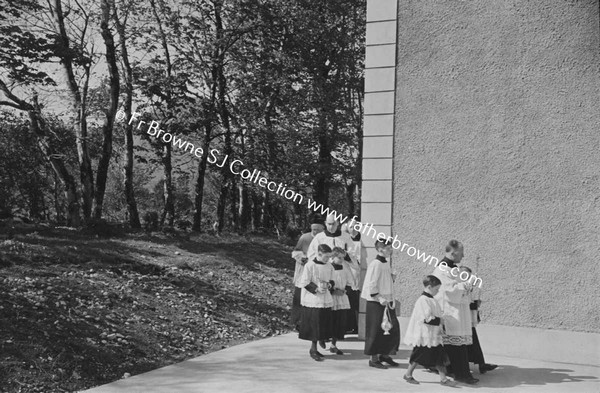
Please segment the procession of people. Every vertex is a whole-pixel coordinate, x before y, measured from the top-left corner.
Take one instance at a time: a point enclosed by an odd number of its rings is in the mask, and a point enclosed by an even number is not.
[[[343,348],[337,348],[347,333],[356,333],[358,326],[358,309],[359,297],[366,301],[364,354],[369,356],[368,365],[378,369],[398,368],[400,364],[391,357],[398,352],[401,334],[397,316],[394,283],[398,278],[391,268],[392,243],[388,240],[375,240],[376,257],[367,264],[365,247],[358,234],[347,226],[341,226],[336,216],[328,215],[324,224],[317,219],[311,224],[311,232],[302,235],[291,256],[296,260],[292,314],[292,324],[299,333],[299,338],[311,342],[309,356],[316,361],[322,362],[325,357],[319,351],[317,345],[326,350],[326,343],[330,342],[330,353],[344,355]],[[403,335],[403,342],[413,348],[404,380],[411,384],[419,384],[412,374],[418,364],[440,375],[440,385],[453,386],[458,382],[472,385],[480,381],[471,374],[469,362],[477,364],[482,374],[498,367],[485,361],[475,328],[479,320],[480,293],[471,283],[459,280],[449,272],[454,268],[471,273],[471,269],[460,264],[464,255],[464,247],[458,240],[450,240],[445,248],[445,256],[433,272],[422,280],[424,289],[415,305],[406,331]],[[361,283],[361,271],[366,269],[366,273]]]

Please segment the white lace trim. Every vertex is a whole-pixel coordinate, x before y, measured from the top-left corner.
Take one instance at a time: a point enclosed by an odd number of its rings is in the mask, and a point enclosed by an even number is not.
[[[463,336],[452,336],[444,335],[443,338],[443,344],[446,345],[452,345],[456,346],[463,345],[471,345],[473,344],[472,337],[471,335]]]

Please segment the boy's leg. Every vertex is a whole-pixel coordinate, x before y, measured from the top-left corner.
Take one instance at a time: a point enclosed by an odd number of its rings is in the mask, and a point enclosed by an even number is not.
[[[330,351],[335,354],[335,350],[337,341],[337,335],[339,330],[340,318],[340,312],[341,311],[337,310],[336,311],[332,311],[331,330],[331,340]]]
[[[446,367],[442,366],[436,366],[437,369],[440,374],[440,385],[454,387],[456,386],[456,382],[446,377]]]
[[[337,338],[333,337],[332,336],[332,341],[330,349],[330,352],[338,355],[342,355],[345,354],[341,350],[337,348],[336,343],[337,345]]]
[[[337,344],[338,340],[343,340],[345,332],[345,324],[347,312],[349,310],[338,310],[333,312],[333,316],[331,338],[331,343],[330,352],[339,355],[343,355],[343,352],[337,348]]]
[[[413,378],[412,374],[417,365],[417,363],[415,362],[410,362],[406,372],[402,379],[406,380],[408,383],[413,384],[419,384],[419,382]]]
[[[446,380],[446,367],[444,366],[436,366],[436,368],[440,376],[440,380],[442,381]]]
[[[418,364],[415,362],[410,362],[406,372],[405,375],[409,377],[412,377],[412,375]]]
[[[312,341],[311,344],[311,348],[309,351],[309,353],[310,357],[316,361],[322,361],[323,359],[323,355],[318,352],[316,347],[317,341]]]
[[[446,386],[455,387],[457,383],[451,380],[446,377],[446,368],[443,366],[436,366],[440,376],[440,384]]]

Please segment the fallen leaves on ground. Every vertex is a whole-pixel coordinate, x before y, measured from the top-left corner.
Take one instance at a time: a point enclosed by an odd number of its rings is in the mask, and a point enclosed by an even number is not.
[[[289,248],[271,239],[233,236],[218,238],[210,236],[131,234],[119,239],[99,239],[63,229],[23,227],[12,239],[3,240],[0,227],[0,258],[6,267],[0,269],[0,387],[9,392],[51,392],[76,391],[130,376],[250,340],[288,332],[292,287],[293,262],[289,257]]]

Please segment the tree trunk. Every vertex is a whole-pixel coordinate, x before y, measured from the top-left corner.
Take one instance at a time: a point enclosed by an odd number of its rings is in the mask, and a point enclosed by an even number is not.
[[[265,191],[262,199],[261,214],[261,220],[263,228],[267,229],[272,227],[272,223],[273,225],[271,212],[272,210],[270,202],[270,192]]]
[[[327,121],[325,113],[320,113],[319,124],[318,145],[319,149],[317,169],[315,184],[315,189],[314,198],[316,202],[322,204],[323,206],[327,206],[329,202],[329,194],[331,166],[331,149],[327,132]]]
[[[124,162],[123,166],[124,182],[124,191],[126,200],[128,217],[130,227],[136,229],[141,228],[140,220],[135,197],[133,181],[133,173],[134,153],[133,155],[134,144],[132,126],[126,125],[124,129],[126,148],[124,152]],[[126,118],[130,118],[131,114],[131,109],[125,110]]]
[[[133,81],[133,72],[129,61],[128,54],[125,31],[125,25],[119,20],[114,2],[113,3],[113,17],[119,36],[119,42],[121,50],[121,57],[123,61],[125,78],[125,93],[124,110],[127,121],[124,125],[125,145],[125,149],[123,155],[123,165],[122,169],[124,178],[124,190],[127,207],[127,217],[131,228],[138,229],[141,227],[134,190],[133,181],[134,150],[133,125],[129,124],[129,119],[131,119],[132,111]]]
[[[219,198],[217,206],[217,218],[218,224],[217,228],[219,234],[223,231],[225,224],[225,210],[228,193],[229,188],[228,187],[225,179],[224,178],[220,189]]]
[[[303,212],[302,205],[297,203],[294,203],[294,218],[293,225],[297,228],[303,231],[305,227],[305,223],[304,220],[305,218]]]
[[[315,184],[315,192],[314,197],[315,201],[326,207],[329,203],[329,193],[332,164],[331,150],[332,146],[330,139],[328,123],[329,120],[328,115],[333,110],[329,102],[330,98],[326,88],[326,82],[328,78],[329,70],[328,66],[323,66],[315,76],[315,88],[317,96],[317,100],[315,104],[317,105],[318,120],[317,135],[319,152],[318,155],[317,174]]]
[[[205,142],[203,148],[204,154],[203,154],[198,166],[197,175],[198,176],[196,181],[194,203],[194,212],[192,230],[198,232],[202,232],[202,213],[203,195],[208,156],[210,136],[211,136],[211,125],[205,125]]]
[[[238,208],[239,204],[238,203],[240,196],[237,184],[233,176],[230,189],[230,198],[232,218],[233,227],[235,232],[240,232],[240,224]]]
[[[174,223],[174,195],[172,181],[172,148],[171,144],[165,144],[163,148],[162,164],[164,173],[164,187],[163,191],[164,195],[165,203],[161,217],[161,226],[165,225],[165,221],[169,227],[172,227]]]
[[[81,225],[81,221],[79,200],[77,190],[77,186],[73,177],[69,172],[65,164],[62,159],[62,155],[56,153],[53,149],[45,130],[43,121],[38,110],[29,110],[28,112],[31,123],[30,126],[32,130],[38,137],[38,144],[44,155],[48,158],[53,169],[56,175],[63,185],[65,198],[67,202],[67,226],[77,227]],[[37,102],[37,98],[34,98],[34,102]]]
[[[267,167],[269,171],[276,167],[277,163],[277,143],[274,129],[272,119],[274,108],[274,101],[276,97],[277,93],[276,92],[272,92],[266,105],[265,104],[265,108],[263,117],[265,122],[268,145],[268,156]]]
[[[161,225],[163,225],[166,220],[168,226],[172,227],[174,222],[174,216],[175,212],[174,205],[174,196],[172,178],[172,144],[165,144],[163,148],[163,154],[162,158],[164,175],[164,194],[165,204],[161,219]],[[161,39],[161,44],[165,55],[166,69],[166,74],[169,81],[171,80],[172,74],[172,66],[170,54],[165,31],[164,31],[162,21],[158,13],[155,0],[150,1],[153,14],[156,20]],[[167,107],[169,107],[171,103],[171,90],[170,85],[167,84],[165,92],[167,97]]]
[[[262,219],[262,199],[259,194],[259,193],[255,191],[252,196],[253,211],[252,214],[252,224],[253,230],[257,230],[259,228],[263,226]]]
[[[56,215],[55,217],[55,221],[60,225],[64,225],[63,219],[62,208],[60,201],[59,195],[60,193],[59,184],[59,180],[56,171],[53,171],[53,183],[54,187],[53,191],[54,205]]]
[[[224,147],[224,154],[229,157],[230,163],[233,158],[232,137],[232,133],[229,114],[226,101],[227,85],[224,72],[225,50],[223,47],[223,27],[221,15],[221,4],[218,0],[214,2],[215,22],[217,48],[216,55],[213,59],[216,63],[217,78],[218,84],[218,109],[222,125],[225,130]],[[219,234],[224,229],[225,223],[225,214],[227,199],[235,193],[235,183],[231,172],[229,166],[224,166],[221,170],[223,181],[220,192],[218,204],[218,228]],[[237,214],[235,207],[231,210],[234,217],[234,225],[237,220]],[[231,198],[232,205],[235,206],[235,198]]]
[[[120,90],[120,80],[116,57],[116,49],[113,35],[109,28],[110,14],[111,8],[108,0],[102,0],[101,7],[102,12],[101,33],[106,49],[106,58],[108,67],[110,88],[109,97],[110,97],[109,106],[105,112],[105,120],[103,126],[103,140],[101,157],[98,164],[96,176],[96,185],[94,199],[94,218],[99,220],[102,216],[103,203],[106,186],[108,171],[113,148],[112,143],[113,131],[115,116],[117,110]]]
[[[352,210],[351,214],[360,217],[361,211],[361,199],[362,172],[363,150],[363,108],[362,104],[363,100],[362,93],[362,88],[360,86],[353,90],[356,92],[356,96],[355,100],[350,93],[351,102],[349,102],[349,107],[352,108],[352,104],[355,103],[357,107],[357,114],[352,109],[351,114],[355,125],[357,136],[357,153],[356,164],[354,170],[354,191],[357,197],[356,204]]]
[[[353,183],[349,184],[351,185],[346,185],[346,193],[348,205],[348,209],[347,213],[349,217],[351,217],[356,214],[355,211],[355,195],[356,185]]]
[[[74,115],[74,126],[77,136],[76,141],[80,173],[80,179],[82,187],[83,211],[86,222],[91,216],[93,199],[94,195],[94,187],[93,172],[87,144],[88,137],[87,132],[86,104],[85,99],[87,87],[87,82],[89,79],[89,66],[86,67],[86,80],[83,95],[80,92],[73,68],[73,51],[70,47],[68,35],[65,27],[63,14],[61,0],[54,0],[55,9],[53,13],[57,25],[58,31],[57,37],[61,55],[61,62],[63,65],[69,90],[71,97],[71,108]]]
[[[239,187],[240,197],[240,206],[239,210],[240,220],[240,228],[242,232],[247,232],[249,229],[251,218],[251,213],[250,198],[249,191],[246,185],[242,183]]]

